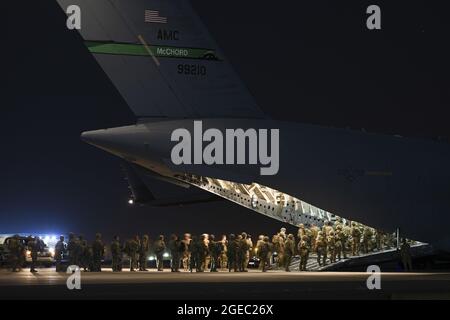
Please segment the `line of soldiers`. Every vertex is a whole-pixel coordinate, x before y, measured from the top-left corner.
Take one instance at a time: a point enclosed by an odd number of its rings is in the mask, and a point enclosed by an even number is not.
[[[163,262],[165,253],[170,253],[171,259],[171,272],[179,272],[182,267],[184,271],[197,272],[203,272],[208,269],[211,272],[218,272],[218,269],[240,272],[246,272],[250,257],[250,252],[253,246],[250,236],[244,232],[238,235],[231,234],[228,238],[224,235],[217,241],[214,235],[203,234],[199,236],[192,236],[188,233],[184,234],[182,238],[174,234],[170,238],[166,246],[164,236],[160,235],[158,239],[153,245],[153,249],[155,253],[158,271],[163,271],[164,267]],[[112,263],[113,271],[121,271],[122,261],[122,255],[125,254],[130,258],[130,271],[133,271],[139,263],[139,271],[147,271],[146,267],[150,245],[148,236],[143,236],[141,239],[137,236],[133,239],[126,241],[123,247],[120,243],[119,238],[117,235],[111,244]]]
[[[68,255],[68,264],[69,266],[73,265],[78,266],[86,271],[99,272],[101,271],[101,266],[105,251],[105,247],[102,241],[102,237],[100,233],[97,233],[94,241],[90,245],[82,235],[77,236],[70,232],[67,244],[64,241],[64,236],[60,236],[60,240],[56,243],[54,256],[56,267],[56,271],[60,272],[64,271],[61,263],[64,255]]]
[[[204,234],[197,236],[192,236],[188,232],[181,237],[173,234],[166,246],[164,235],[160,235],[153,246],[153,251],[155,252],[158,271],[163,271],[164,267],[163,262],[165,253],[170,253],[171,259],[171,272],[179,272],[182,267],[184,271],[197,272],[203,272],[208,269],[211,272],[218,272],[218,269],[240,272],[246,272],[250,257],[250,252],[253,246],[250,236],[244,232],[238,235],[231,234],[228,238],[224,235],[217,241],[214,235]],[[148,257],[150,246],[149,239],[147,235],[140,238],[137,236],[121,245],[117,235],[111,244],[112,264],[113,271],[121,271],[123,253],[130,258],[130,271],[134,271],[139,264],[139,271],[146,271]]]
[[[150,250],[155,253],[158,271],[164,271],[163,262],[166,254],[170,253],[171,259],[171,272],[179,272],[181,267],[184,271],[203,272],[207,269],[211,272],[223,271],[246,272],[251,257],[257,257],[260,262],[260,269],[264,272],[274,265],[289,272],[292,260],[297,254],[300,258],[299,271],[306,271],[311,252],[315,253],[319,267],[327,264],[328,260],[332,263],[342,259],[346,259],[348,255],[357,256],[360,252],[367,253],[375,250],[379,251],[397,246],[394,238],[391,234],[381,232],[354,222],[350,223],[340,221],[330,222],[326,220],[321,228],[313,224],[308,227],[300,223],[297,234],[297,238],[292,234],[286,234],[286,229],[282,228],[277,234],[273,235],[271,241],[268,236],[260,235],[254,246],[251,235],[244,232],[238,234],[222,235],[220,239],[216,239],[214,235],[203,234],[199,236],[191,236],[188,232],[181,237],[174,234],[170,237],[167,246],[164,235],[160,235],[151,247],[148,235],[138,236],[121,243],[119,236],[114,236],[110,246],[112,261],[112,271],[117,272],[122,271],[123,259],[124,254],[129,258],[130,271],[147,271],[147,266]],[[100,272],[105,253],[105,248],[101,234],[97,233],[94,241],[90,245],[82,235],[76,236],[71,232],[66,246],[63,235],[56,244],[54,256],[57,272],[64,271],[62,264],[63,255],[68,257],[68,265],[75,265],[87,271]],[[35,268],[37,253],[42,245],[42,240],[29,236],[27,246],[31,253],[32,261],[30,271],[36,272]],[[20,256],[22,251],[21,242],[13,237],[9,243],[10,251],[13,257]],[[410,255],[408,259],[409,248],[405,241],[400,251],[402,260],[406,262],[407,267],[411,270]],[[20,263],[19,259],[13,259],[11,268],[15,271]]]
[[[349,223],[338,220],[333,223],[329,221],[325,221],[321,229],[313,223],[309,228],[300,223],[297,235],[298,242],[297,243],[293,234],[286,235],[286,229],[282,228],[279,233],[273,236],[271,242],[272,250],[275,254],[274,261],[279,268],[283,268],[288,272],[293,256],[298,254],[300,257],[299,271],[305,271],[310,254],[315,252],[318,265],[323,266],[327,264],[327,258],[331,264],[342,259],[346,259],[348,255],[357,256],[361,253],[367,254],[375,250],[379,251],[395,247],[395,238],[392,234],[388,234],[362,225],[355,222]]]
[[[26,252],[29,251],[30,256],[31,260],[30,267],[30,272],[34,273],[39,272],[35,269],[37,262],[38,252],[43,252],[45,245],[42,240],[38,237],[29,236],[21,242],[21,238],[17,234],[8,240],[7,246],[9,253],[9,264],[13,272],[18,272],[24,264],[26,257]]]

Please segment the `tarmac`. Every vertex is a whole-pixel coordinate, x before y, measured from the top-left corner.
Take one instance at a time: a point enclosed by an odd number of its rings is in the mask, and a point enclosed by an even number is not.
[[[0,269],[0,299],[163,299],[178,300],[211,299],[250,299],[257,300],[298,299],[444,299],[450,299],[450,273],[380,273],[381,290],[369,290],[367,286],[368,273],[354,272],[295,272],[271,271],[264,273],[254,269],[244,273],[217,272],[191,273],[187,272],[173,273],[169,271],[158,272],[153,269],[148,272],[134,272],[124,271],[119,273],[111,272],[111,269],[103,269],[102,273],[81,272],[81,290],[69,290],[66,284],[69,274],[55,272],[54,268],[38,269],[38,273],[33,274],[26,270],[15,273]]]

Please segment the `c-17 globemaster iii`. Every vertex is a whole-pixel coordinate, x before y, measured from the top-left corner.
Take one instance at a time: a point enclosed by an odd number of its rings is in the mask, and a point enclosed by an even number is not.
[[[257,105],[187,0],[56,0],[65,11],[69,5],[78,5],[81,11],[81,34],[87,47],[138,118],[135,125],[85,132],[81,135],[83,140],[123,159],[123,166],[129,180],[134,202],[152,205],[166,205],[226,199],[270,217],[295,225],[302,223],[320,225],[326,220],[344,219],[359,222],[381,230],[401,230],[402,236],[428,243],[443,249],[450,249],[450,148],[448,144],[431,141],[376,134],[290,122],[271,120]]]

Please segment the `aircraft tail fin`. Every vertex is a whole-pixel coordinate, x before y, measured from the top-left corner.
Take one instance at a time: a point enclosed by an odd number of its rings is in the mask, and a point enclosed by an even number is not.
[[[71,5],[78,5],[81,10],[81,34],[88,49],[93,55],[138,118],[255,118],[264,118],[265,116],[222,53],[187,0],[56,0],[65,11]]]

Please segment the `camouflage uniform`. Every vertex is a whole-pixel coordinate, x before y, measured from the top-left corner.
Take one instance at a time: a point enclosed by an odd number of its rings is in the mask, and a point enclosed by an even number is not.
[[[320,231],[316,240],[316,245],[317,261],[319,265],[319,266],[326,265],[327,251],[327,244],[325,236],[324,237],[322,231]]]
[[[104,256],[104,245],[101,239],[101,234],[97,232],[96,236],[96,240],[95,240],[92,245],[93,265],[93,270],[90,270],[96,272],[101,272],[101,266],[102,260]]]
[[[285,266],[285,271],[288,272],[291,270],[289,269],[292,259],[292,258],[295,254],[295,239],[293,235],[291,234],[289,234],[286,241],[285,242],[285,256],[284,260]]]
[[[238,246],[235,235],[234,234],[230,234],[229,239],[227,250],[228,269],[229,271],[233,270],[237,273],[237,263],[236,258],[237,254]]]
[[[201,241],[198,237],[194,236],[193,236],[189,246],[189,249],[191,253],[190,258],[190,271],[193,272],[193,270],[199,271],[201,267],[200,254],[201,247],[200,242]]]
[[[316,244],[315,243],[318,236],[319,231],[320,231],[318,227],[314,224],[312,224],[310,230],[310,246],[311,248],[315,248]]]
[[[155,250],[157,261],[157,270],[159,271],[163,271],[164,269],[163,258],[164,260],[164,252],[166,248],[166,246],[164,240],[164,236],[162,235],[160,235],[158,241],[156,241],[155,246]]]
[[[30,250],[31,258],[30,272],[32,272],[34,273],[38,271],[35,268],[37,261],[37,257],[40,245],[39,240],[38,238],[34,238],[30,236],[28,239],[28,244],[27,242],[28,250]]]
[[[303,236],[303,237],[299,243],[298,245],[298,249],[300,256],[299,272],[300,271],[306,271],[307,264],[309,256],[310,248],[309,242],[307,236]]]
[[[376,230],[375,241],[376,239],[376,245],[377,251],[382,251],[383,247],[383,232],[380,230]]]
[[[277,234],[277,235],[273,237],[273,241],[272,241],[274,249],[277,253],[277,262],[278,268],[284,267],[284,256],[285,246],[284,248],[285,243],[285,239],[281,234]]]
[[[84,239],[82,235],[80,235],[79,238],[79,244],[76,248],[76,254],[79,258],[80,267],[84,269],[86,272],[88,268],[90,263],[89,262],[89,250],[87,240]]]
[[[226,236],[224,236],[226,235],[222,236],[222,240],[219,242],[220,250],[220,266],[222,270],[225,270],[227,267],[227,261],[228,263],[227,254],[227,250],[228,242]]]
[[[122,252],[121,247],[118,236],[114,236],[114,240],[111,243],[112,266],[112,272],[117,272],[122,271]]]
[[[148,271],[147,268],[147,262],[149,247],[149,239],[148,235],[144,235],[142,238],[141,242],[140,240],[139,251],[139,271]]]
[[[182,239],[181,244],[182,250],[181,248],[182,254],[182,262],[184,270],[184,271],[188,271],[190,262],[191,253],[189,249],[191,240],[191,235],[189,234],[185,234],[183,240]]]
[[[77,238],[73,233],[69,233],[69,240],[67,246],[68,258],[68,262],[69,266],[74,265],[79,266],[79,243]]]
[[[352,255],[354,256],[359,255],[359,248],[360,244],[361,232],[359,228],[355,222],[354,223],[353,221],[351,230],[352,242]]]
[[[15,236],[9,239],[8,245],[8,249],[10,253],[9,259],[10,261],[10,265],[13,272],[17,272],[21,270],[21,266],[23,247],[19,239],[19,235],[15,235]]]
[[[335,240],[335,236],[334,231],[331,231],[327,237],[327,249],[329,256],[330,261],[331,263],[335,263],[336,261],[336,251]]]
[[[244,253],[246,245],[246,241],[243,239],[242,235],[238,235],[235,240],[236,244],[236,266],[237,272],[241,272],[244,261]]]
[[[55,248],[55,252],[54,256],[56,268],[56,272],[61,272],[65,270],[62,270],[61,263],[63,255],[66,253],[66,245],[64,242],[64,236],[60,236],[60,240],[56,243]]]
[[[244,271],[248,271],[247,268],[248,265],[250,260],[250,255],[253,248],[253,243],[250,235],[247,235],[247,240],[246,238],[247,246],[247,252],[246,250],[245,254]]]
[[[372,239],[373,233],[371,228],[367,227],[365,227],[363,233],[363,249],[365,254],[369,253],[371,248],[370,247],[370,243]]]
[[[412,260],[410,250],[410,246],[407,242],[404,238],[401,246],[400,249],[400,254],[403,266],[405,271],[412,271]]]
[[[136,238],[130,240],[126,242],[125,250],[130,260],[130,271],[134,273],[136,266],[137,268],[137,255],[139,248],[140,245],[138,236],[134,237]]]
[[[328,237],[333,230],[334,232],[334,230],[329,221],[325,221],[324,225],[322,229],[323,235],[326,237]]]
[[[242,233],[238,238],[238,243],[237,260],[238,270],[239,272],[243,272],[247,271],[246,269],[247,265],[246,263],[247,259],[247,255],[249,252],[249,245],[247,241],[247,235],[246,233]]]
[[[258,251],[260,256],[260,262],[261,266],[260,267],[262,271],[262,272],[266,272],[268,267],[269,267],[270,261],[270,257],[272,253],[272,248],[269,242],[269,237],[265,236],[261,245],[261,246]]]
[[[180,240],[179,242],[178,236],[173,234],[171,237],[171,239],[168,244],[169,249],[171,253],[171,272],[179,272],[180,260],[180,253],[182,249],[181,242]]]
[[[342,230],[342,226],[338,226],[336,230],[335,237],[335,260],[336,258],[340,261],[342,256],[343,250],[343,237],[344,235]],[[344,258],[346,258],[345,255],[345,251],[344,254]]]
[[[220,242],[215,242],[215,236],[210,234],[208,248],[211,257],[210,268],[210,272],[217,272],[217,267],[219,263],[220,247],[219,248]]]
[[[199,263],[197,272],[204,272],[206,268],[207,264],[207,258],[209,255],[209,250],[208,245],[209,243],[208,236],[205,234],[201,236],[201,240],[198,244],[198,250],[197,248],[198,255],[198,259]]]

